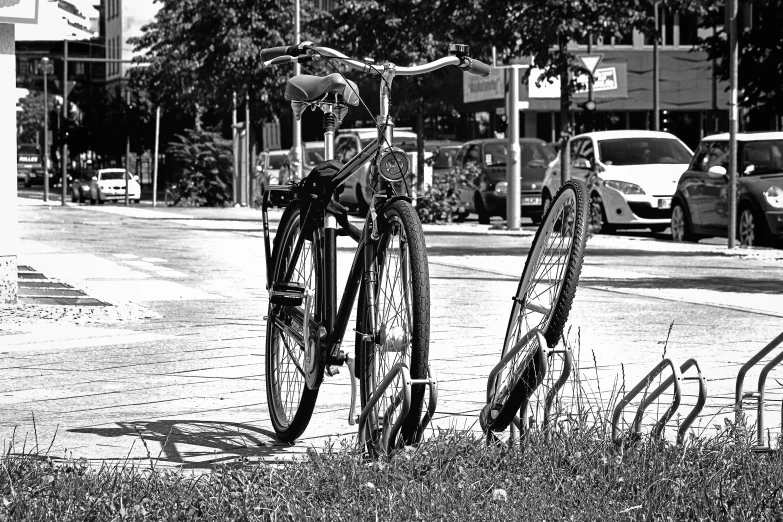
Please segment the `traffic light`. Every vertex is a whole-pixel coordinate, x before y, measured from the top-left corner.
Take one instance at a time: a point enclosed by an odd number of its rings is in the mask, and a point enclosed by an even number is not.
[[[578,105],[580,108],[585,111],[590,112],[595,111],[596,107],[596,102],[592,100],[588,100]]]

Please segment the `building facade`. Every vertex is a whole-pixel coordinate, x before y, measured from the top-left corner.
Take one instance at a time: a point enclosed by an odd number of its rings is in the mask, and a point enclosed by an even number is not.
[[[105,28],[106,57],[113,60],[122,60],[122,62],[108,62],[106,69],[106,79],[108,91],[115,91],[120,85],[128,70],[133,65],[129,63],[138,53],[134,52],[133,45],[128,43],[129,38],[140,36],[142,27],[152,21],[160,8],[161,4],[152,0],[102,0],[102,15]]]

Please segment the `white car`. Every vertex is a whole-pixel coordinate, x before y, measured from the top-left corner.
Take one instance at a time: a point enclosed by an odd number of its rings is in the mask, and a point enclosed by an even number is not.
[[[125,200],[126,181],[128,182],[127,186],[129,199],[137,203],[140,201],[141,190],[138,176],[132,176],[123,168],[108,168],[98,170],[96,174],[91,180],[90,195],[90,203],[94,204],[97,202],[101,204],[107,201]]]
[[[370,164],[366,163],[351,176],[345,183],[343,192],[340,197],[340,201],[347,206],[357,208],[361,214],[367,211],[372,200],[373,190],[370,180]],[[350,128],[339,130],[335,140],[335,159],[344,163],[348,161],[379,135],[376,128]],[[407,178],[408,190],[409,195],[415,195],[417,164],[417,134],[409,129],[401,128],[394,128],[393,146],[398,147],[407,153],[411,163],[411,175]],[[425,164],[423,184],[425,189],[432,185],[432,166]],[[425,152],[425,157],[429,156]]]
[[[648,228],[655,232],[663,232],[669,225],[671,214],[671,203],[680,177],[687,168],[693,153],[681,140],[667,132],[636,130],[590,132],[573,137],[569,144],[571,168],[570,173],[572,178],[588,182],[588,178],[595,176],[589,183],[591,204],[591,223],[600,226],[598,231],[609,232],[619,228]],[[545,209],[561,184],[560,159],[559,155],[548,167],[542,191],[542,201]]]

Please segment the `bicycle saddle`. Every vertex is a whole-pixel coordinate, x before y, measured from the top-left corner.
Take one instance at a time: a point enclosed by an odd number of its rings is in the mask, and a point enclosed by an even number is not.
[[[323,77],[310,75],[298,75],[291,78],[287,81],[285,93],[285,99],[289,101],[301,101],[305,102],[314,101],[329,93],[335,93],[341,96],[344,102],[350,105],[355,106],[359,104],[358,88],[355,83],[349,80],[345,80],[339,73],[334,73]]]

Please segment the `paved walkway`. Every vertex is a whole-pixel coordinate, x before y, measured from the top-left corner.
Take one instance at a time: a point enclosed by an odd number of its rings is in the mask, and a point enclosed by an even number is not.
[[[0,434],[6,442],[47,448],[58,457],[66,454],[100,461],[150,457],[166,464],[200,467],[238,457],[263,458],[298,452],[355,433],[346,421],[349,390],[346,374],[326,380],[312,422],[298,446],[287,448],[274,441],[265,404],[263,357],[264,315],[266,308],[259,213],[250,209],[159,209],[115,206],[83,207],[62,215],[53,207],[50,216],[22,206],[20,263],[114,305],[111,313],[85,307],[82,316],[72,310],[59,314],[57,307],[32,307],[0,312],[0,367]],[[765,288],[765,281],[780,281],[783,252],[766,250],[728,253],[719,245],[683,245],[616,236],[592,238],[571,319],[569,338],[581,360],[582,389],[597,407],[607,407],[609,392],[639,378],[666,353],[681,361],[695,355],[711,379],[709,416],[728,406],[738,365],[782,330],[783,303],[780,288]],[[498,358],[510,305],[533,231],[492,231],[474,224],[425,226],[430,256],[432,307],[431,365],[440,378],[440,396],[434,428],[476,429],[477,414],[483,404],[487,375]],[[736,279],[733,291],[687,275],[687,265],[708,263],[730,269],[758,271],[757,282]],[[107,232],[117,229],[115,219],[134,226],[122,228],[135,239],[144,238],[146,248],[111,248],[111,241],[70,242],[57,230]],[[449,236],[471,237],[471,251],[453,246]],[[614,266],[617,255],[651,261]],[[342,267],[350,263],[352,254],[342,248],[337,258]],[[512,249],[489,248],[512,237]],[[172,232],[194,241],[171,241]],[[260,267],[248,282],[248,267]],[[40,205],[22,199],[20,205]],[[206,254],[201,241],[210,242]],[[577,392],[566,388],[567,398]]]

